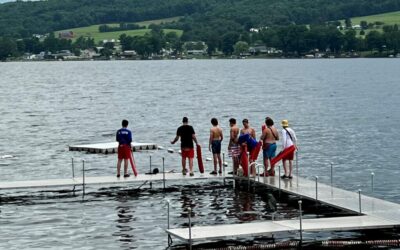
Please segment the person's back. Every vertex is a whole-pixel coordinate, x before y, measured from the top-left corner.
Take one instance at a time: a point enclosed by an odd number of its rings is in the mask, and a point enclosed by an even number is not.
[[[194,130],[192,126],[187,124],[184,124],[179,127],[177,131],[177,135],[179,135],[181,140],[181,149],[190,149],[194,148],[193,139],[193,134],[195,134]]]
[[[123,159],[124,161],[124,177],[129,177],[128,170],[127,171],[128,165],[128,160],[132,157],[131,154],[132,154],[131,149],[132,135],[131,131],[127,128],[128,124],[129,124],[127,120],[123,120],[122,123],[122,128],[117,131],[116,136],[116,142],[117,140],[119,145],[118,148],[118,152],[117,173],[117,177],[120,177],[120,173],[121,163]]]
[[[222,129],[219,127],[213,127],[210,129],[211,135],[212,140],[221,140],[222,136]]]
[[[125,127],[123,127],[117,131],[116,137],[116,141],[118,141],[119,145],[130,145],[132,141],[132,135],[130,130]]]
[[[176,136],[171,142],[171,144],[175,144],[178,140],[180,138],[181,142],[181,146],[182,168],[182,172],[185,176],[187,172],[186,167],[186,159],[189,159],[189,164],[190,176],[194,176],[193,169],[194,147],[193,141],[198,145],[194,130],[192,126],[187,124],[189,122],[187,117],[183,117],[182,121],[183,125],[182,125],[177,129]]]
[[[289,129],[289,124],[288,120],[282,120],[281,124],[282,124],[283,129],[282,130],[282,145],[283,149],[289,148],[290,147],[294,145],[297,150],[297,139],[294,131],[290,128]],[[293,164],[292,162],[294,158],[294,151],[293,151],[282,159],[285,173],[282,177],[283,178],[287,178],[291,179],[292,178],[292,174]],[[289,162],[289,166],[287,166],[287,162]]]
[[[275,127],[274,126],[270,126],[265,128],[265,134],[264,138],[263,143],[270,143],[268,144],[276,143],[277,140],[279,140],[279,133]]]
[[[209,149],[213,154],[214,170],[210,173],[213,174],[217,174],[217,163],[219,163],[219,172],[221,175],[222,171],[222,160],[220,155],[221,151],[221,142],[223,139],[223,135],[222,130],[218,125],[218,121],[216,118],[212,118],[210,123],[214,126],[210,129],[209,145]]]
[[[296,135],[293,129],[289,128],[290,127],[286,127],[282,129],[282,145],[284,149],[289,147],[293,145],[296,145],[297,140]]]

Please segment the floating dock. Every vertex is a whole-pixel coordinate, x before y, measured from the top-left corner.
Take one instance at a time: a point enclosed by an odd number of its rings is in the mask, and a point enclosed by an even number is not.
[[[283,220],[279,221],[271,221],[223,225],[191,227],[190,234],[188,228],[171,229],[165,230],[171,235],[185,242],[200,240],[214,240],[224,238],[270,236],[277,233],[288,232],[298,232],[300,229],[300,224],[299,220]],[[352,216],[328,218],[308,219],[302,220],[302,230],[307,232],[324,231],[332,230],[333,231],[340,231],[366,229],[381,228],[392,228],[398,225],[397,223],[377,218],[373,216],[363,215],[365,216]]]
[[[136,177],[132,175],[126,178],[122,177],[111,176],[89,177],[79,177],[68,179],[56,179],[42,180],[22,181],[4,182],[0,183],[0,190],[13,189],[43,188],[60,187],[70,187],[82,185],[93,185],[116,184],[122,184],[150,182],[161,181],[177,181],[175,180],[187,181],[209,179],[222,179],[227,177],[220,175],[211,175],[207,173],[201,174],[196,172],[194,176],[185,175],[185,176],[180,173],[159,173],[157,174],[140,174]]]
[[[117,153],[118,146],[118,142],[110,142],[106,143],[87,144],[81,145],[73,145],[69,146],[69,151],[80,151],[92,153],[101,153],[106,154],[113,153]],[[146,150],[156,150],[158,149],[158,145],[154,143],[144,143],[132,142],[131,147],[133,152],[137,151]]]
[[[239,178],[240,181],[244,181],[250,184],[262,185],[274,189],[299,196],[300,199],[305,198],[326,204],[337,208],[354,212],[359,214],[359,216],[308,219],[302,220],[300,212],[298,219],[275,221],[208,226],[202,226],[187,228],[166,229],[166,233],[190,244],[194,241],[199,240],[205,240],[240,237],[245,236],[269,236],[272,234],[281,232],[304,231],[339,231],[368,229],[389,228],[400,227],[400,204],[393,203],[361,194],[362,191],[352,192],[337,188],[324,184],[318,182],[318,176],[313,180],[309,180],[304,178],[282,179],[278,176],[273,177]]]

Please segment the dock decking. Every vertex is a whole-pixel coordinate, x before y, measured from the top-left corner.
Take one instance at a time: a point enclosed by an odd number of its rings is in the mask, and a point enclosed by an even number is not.
[[[162,172],[157,174],[140,174],[136,177],[133,175],[127,178],[122,177],[118,178],[115,176],[86,177],[85,178],[79,177],[68,179],[56,179],[42,180],[22,181],[4,182],[0,183],[0,190],[13,189],[41,188],[73,186],[84,185],[82,184],[89,185],[116,184],[125,184],[142,182],[149,181],[163,181],[180,180],[184,181],[208,179],[222,179],[227,177],[220,175],[211,175],[207,173],[201,174],[196,172],[194,176],[185,175],[184,177],[181,173],[165,173],[164,176]]]
[[[116,153],[118,148],[118,142],[108,142],[106,143],[87,144],[81,145],[70,145],[69,147],[69,151],[80,151],[92,153],[104,153],[102,154]],[[133,142],[131,145],[132,151],[149,150],[156,150],[158,149],[158,145],[154,143],[143,143]]]
[[[300,225],[299,220],[283,220],[279,221],[271,221],[248,223],[222,225],[191,227],[191,241],[202,240],[211,240],[232,237],[245,237],[266,236],[282,232],[298,232],[300,229]],[[351,230],[377,228],[390,228],[395,227],[398,223],[377,218],[373,216],[363,215],[365,216],[352,216],[328,218],[308,219],[302,220],[302,227],[303,231],[309,231],[346,230]],[[188,242],[190,238],[188,228],[180,228],[178,229],[166,229],[167,233],[181,240]]]
[[[252,178],[248,179],[240,178],[241,181],[249,181],[254,184],[264,185],[268,187],[309,199],[324,203],[328,205],[361,214],[358,216],[353,216],[326,218],[308,219],[302,220],[302,231],[345,230],[355,230],[381,228],[392,228],[400,226],[400,204],[390,202],[364,195],[356,191],[352,192],[317,182],[303,178],[295,178],[282,180],[278,175],[273,177],[268,177]],[[196,240],[205,240],[227,238],[246,236],[253,236],[270,235],[274,233],[283,232],[300,231],[300,219],[274,221],[208,226],[191,227],[191,235],[188,228],[166,229],[167,233],[189,243]]]

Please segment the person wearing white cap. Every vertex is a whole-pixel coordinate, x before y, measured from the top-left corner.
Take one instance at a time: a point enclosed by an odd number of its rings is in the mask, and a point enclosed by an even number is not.
[[[293,145],[297,148],[297,138],[295,133],[293,129],[289,128],[289,124],[288,120],[282,120],[281,122],[282,128],[283,126],[282,133],[282,144],[283,150]],[[286,179],[292,179],[292,169],[294,156],[294,152],[287,156],[282,159],[283,163],[283,166],[285,173],[281,178]],[[287,166],[287,162],[289,162],[289,166]]]

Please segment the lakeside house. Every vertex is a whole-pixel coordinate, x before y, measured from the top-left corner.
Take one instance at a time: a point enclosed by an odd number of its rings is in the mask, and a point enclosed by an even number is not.
[[[76,36],[75,35],[73,31],[62,31],[58,33],[58,35],[59,39],[72,39]]]

